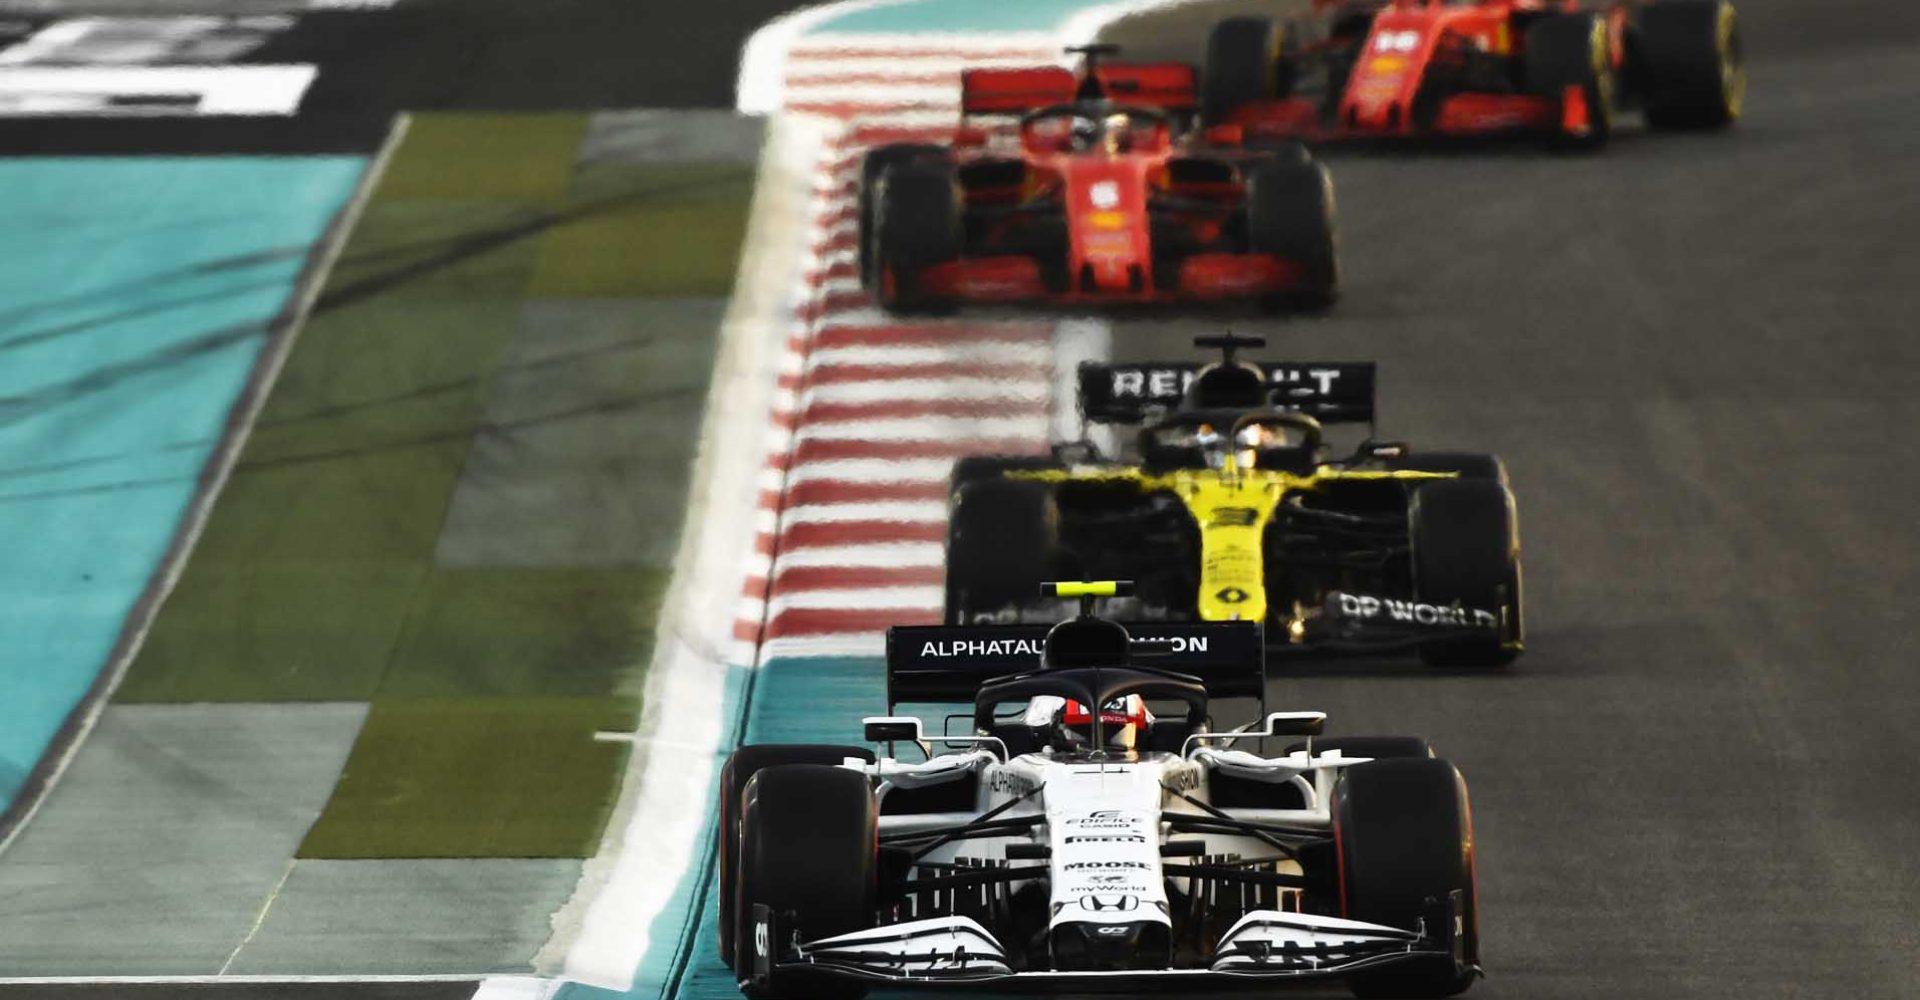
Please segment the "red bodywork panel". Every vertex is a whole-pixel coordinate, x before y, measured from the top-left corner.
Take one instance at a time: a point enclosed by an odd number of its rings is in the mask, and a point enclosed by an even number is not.
[[[1049,106],[1074,102],[1082,81],[1073,71],[1059,67],[1027,67],[1007,69],[975,69],[962,72],[962,111],[968,115],[1019,114]],[[1112,100],[1120,104],[1188,111],[1197,105],[1197,90],[1193,67],[1179,63],[1113,63],[1098,65],[1093,71]]]
[[[1052,165],[1062,175],[1068,234],[1070,276],[1082,292],[1120,293],[1146,290],[1152,279],[1151,241],[1147,223],[1148,172],[1161,168],[1164,156],[1063,156]]]

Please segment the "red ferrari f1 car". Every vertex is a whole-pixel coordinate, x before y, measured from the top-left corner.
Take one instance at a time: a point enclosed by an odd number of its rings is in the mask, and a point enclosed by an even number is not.
[[[1331,181],[1297,142],[1258,152],[1212,143],[1192,126],[1198,98],[1193,68],[1179,63],[1128,64],[1098,61],[1112,46],[1087,46],[1081,75],[1059,67],[971,70],[963,75],[962,121],[949,145],[900,144],[875,147],[863,161],[859,198],[861,279],[883,307],[896,312],[938,311],[966,303],[1138,304],[1250,300],[1272,307],[1325,307],[1336,297],[1338,284]]]
[[[1263,17],[1236,17],[1218,23],[1211,32],[1202,83],[1204,117],[1213,126],[1240,126],[1249,141],[1276,138],[1351,138],[1534,132],[1573,146],[1596,147],[1608,140],[1618,110],[1638,108],[1651,128],[1713,130],[1739,118],[1745,93],[1744,66],[1734,7],[1725,0],[1614,0],[1600,4],[1571,0],[1315,0],[1314,14],[1282,24]]]

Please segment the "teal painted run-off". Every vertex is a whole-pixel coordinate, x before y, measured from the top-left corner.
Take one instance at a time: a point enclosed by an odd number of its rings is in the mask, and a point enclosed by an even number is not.
[[[314,244],[350,196],[366,165],[362,157],[159,158],[0,159],[0,809],[9,804],[45,748],[104,666],[131,609],[161,563],[215,445]]]
[[[1104,5],[1097,0],[904,0],[852,11],[816,24],[808,34],[824,33],[1007,32],[1038,32],[1058,29],[1074,16],[1090,8]]]

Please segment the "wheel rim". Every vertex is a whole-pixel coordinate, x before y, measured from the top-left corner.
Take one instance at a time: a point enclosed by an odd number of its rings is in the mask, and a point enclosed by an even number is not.
[[[1590,41],[1593,81],[1591,90],[1589,114],[1595,136],[1610,132],[1613,112],[1613,78],[1606,22],[1595,17]]]
[[[1729,119],[1738,119],[1742,112],[1746,88],[1746,80],[1743,55],[1737,30],[1735,10],[1731,4],[1724,4],[1720,7],[1716,33],[1716,47],[1719,57],[1719,67],[1724,108]]]

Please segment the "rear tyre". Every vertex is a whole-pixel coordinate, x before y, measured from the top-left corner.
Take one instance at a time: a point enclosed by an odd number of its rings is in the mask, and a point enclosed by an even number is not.
[[[1434,639],[1420,645],[1420,655],[1428,665],[1459,668],[1504,667],[1516,658],[1523,636],[1520,583],[1520,549],[1516,514],[1512,495],[1501,482],[1487,479],[1454,479],[1424,483],[1414,492],[1409,513],[1414,594],[1421,602],[1493,611],[1505,618],[1504,628],[1496,636]]]
[[[1279,87],[1278,68],[1283,32],[1269,17],[1230,17],[1215,25],[1209,35],[1200,87],[1203,120],[1209,123],[1223,122],[1239,107],[1285,95]]]
[[[1661,0],[1639,9],[1635,49],[1648,125],[1661,129],[1715,129],[1729,126],[1741,116],[1746,88],[1744,57],[1734,6],[1724,0]]]
[[[862,282],[870,289],[876,287],[873,266],[873,246],[874,222],[877,204],[876,189],[882,174],[890,167],[919,162],[944,163],[949,156],[944,148],[928,144],[894,144],[870,149],[862,159],[857,199],[859,222],[859,272]]]
[[[767,767],[794,764],[836,765],[849,756],[872,762],[874,753],[863,747],[845,746],[788,744],[743,745],[730,755],[721,773],[716,854],[719,883],[718,922],[717,934],[721,961],[729,968],[734,968],[735,887],[742,795],[747,784],[756,774]]]
[[[1543,16],[1526,29],[1524,54],[1525,80],[1530,94],[1560,103],[1568,87],[1578,87],[1586,104],[1588,127],[1584,136],[1555,129],[1556,139],[1570,147],[1592,149],[1604,145],[1612,134],[1616,83],[1611,65],[1609,35],[1605,19],[1590,13]]]
[[[1478,959],[1477,900],[1472,849],[1471,813],[1465,783],[1456,768],[1444,759],[1413,757],[1379,760],[1345,769],[1333,792],[1332,810],[1340,873],[1342,914],[1348,918],[1412,930],[1418,929],[1435,902],[1459,891],[1462,897],[1465,970],[1448,958],[1401,964],[1350,976],[1349,987],[1359,997],[1444,997],[1460,993],[1472,983]]]
[[[1246,214],[1248,250],[1254,253],[1271,254],[1304,269],[1305,277],[1301,289],[1272,298],[1267,305],[1278,308],[1324,309],[1338,300],[1340,272],[1334,219],[1335,203],[1331,177],[1323,166],[1296,153],[1260,162],[1248,168]]]
[[[956,172],[951,163],[914,163],[891,166],[882,173],[876,192],[877,201],[872,262],[875,271],[873,293],[884,308],[903,313],[932,311],[942,305],[923,290],[924,270],[935,265],[955,260],[960,256],[963,236]]]
[[[752,907],[765,904],[776,913],[782,938],[790,931],[809,941],[865,929],[875,925],[878,887],[876,804],[866,776],[843,768],[816,764],[783,764],[764,768],[747,782],[743,792],[735,909],[736,971],[752,964]],[[762,986],[741,982],[748,1000],[857,1000],[868,992],[863,984],[802,973],[776,973]]]
[[[948,535],[945,620],[952,625],[992,619],[1032,604],[1039,599],[1039,585],[1052,577],[1058,549],[1058,510],[1052,490],[1041,482],[985,478],[959,484],[953,492]]]

